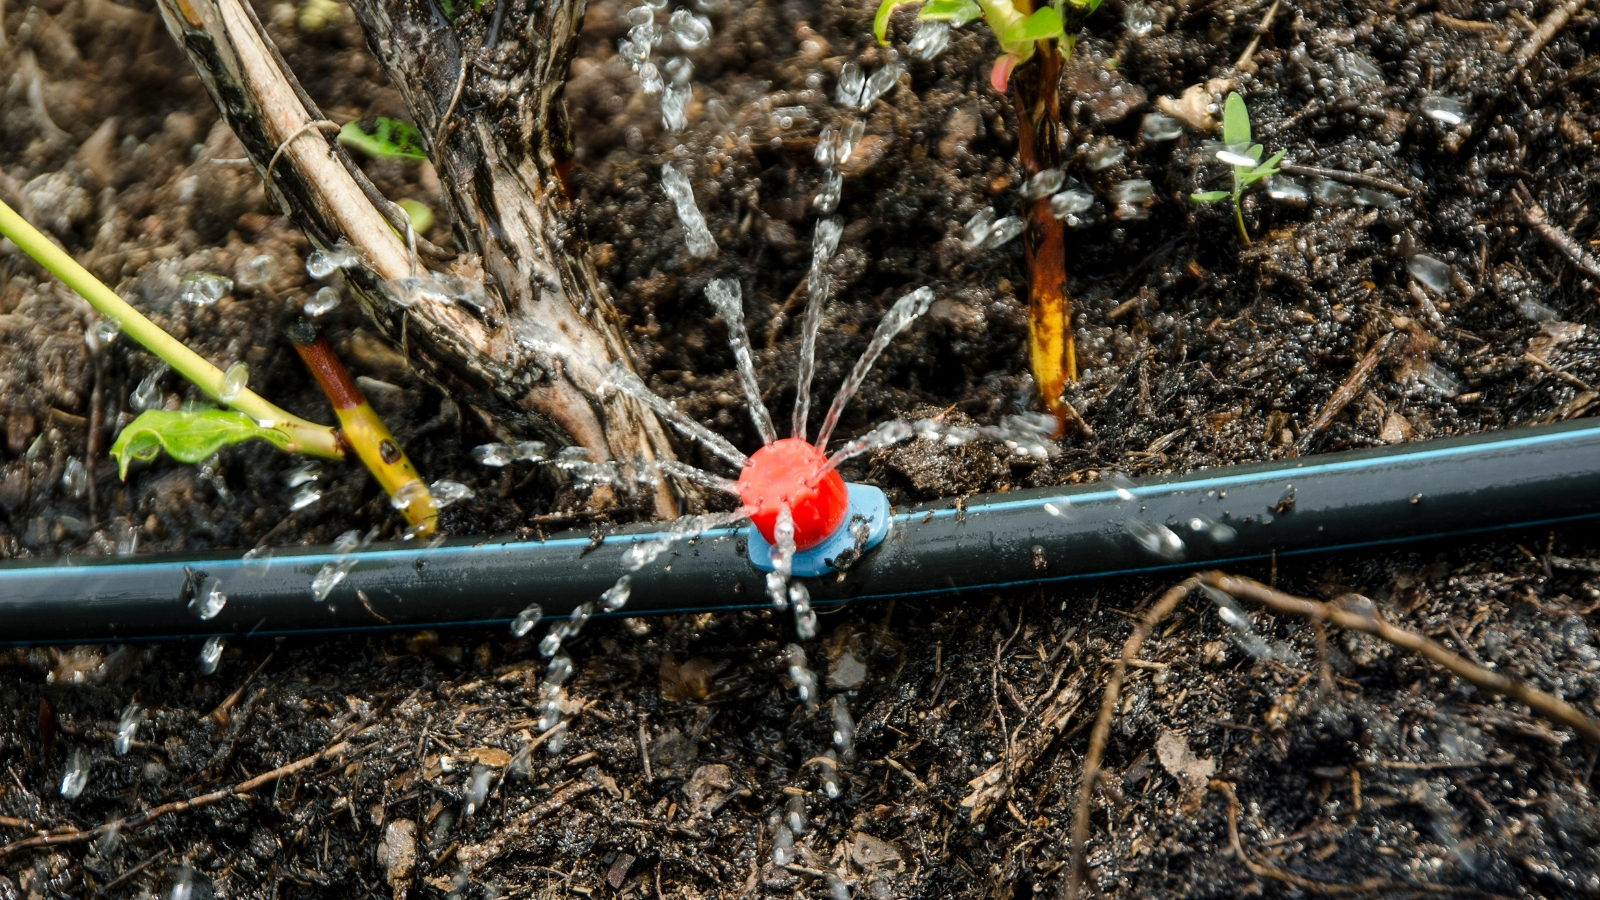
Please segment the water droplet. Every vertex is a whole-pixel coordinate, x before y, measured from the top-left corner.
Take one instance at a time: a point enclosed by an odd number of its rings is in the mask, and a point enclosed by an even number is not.
[[[631,576],[625,574],[619,578],[615,584],[601,595],[601,605],[608,611],[614,612],[623,608],[631,597]]]
[[[1089,171],[1101,171],[1111,167],[1122,160],[1126,153],[1125,149],[1120,145],[1114,142],[1108,142],[1095,147],[1084,154],[1084,164]]]
[[[75,457],[71,457],[66,462],[61,479],[61,484],[73,498],[82,498],[86,492],[88,484],[88,476],[87,469],[83,462]]]
[[[1150,181],[1142,179],[1129,179],[1118,183],[1113,189],[1112,194],[1114,202],[1118,204],[1141,205],[1154,195],[1154,188]]]
[[[1466,120],[1468,113],[1468,107],[1464,102],[1454,97],[1443,95],[1432,95],[1422,100],[1421,109],[1425,116],[1449,126],[1454,126],[1460,124]]]
[[[212,273],[192,273],[183,279],[180,286],[180,299],[197,306],[210,306],[231,292],[233,288],[233,279]]]
[[[494,770],[480,764],[474,764],[472,773],[465,799],[464,810],[464,816],[471,817],[482,805],[487,796],[488,790],[494,776]]]
[[[1171,529],[1164,525],[1147,523],[1131,518],[1126,524],[1126,529],[1143,551],[1167,560],[1177,560],[1183,556],[1185,549],[1184,541]]]
[[[842,222],[837,218],[823,218],[818,221],[816,227],[813,238],[813,255],[814,263],[828,260],[836,251],[843,228]]]
[[[210,620],[220,613],[227,603],[227,596],[222,590],[222,586],[220,580],[213,578],[209,584],[209,589],[204,591],[193,599],[189,605],[189,610],[202,621]]]
[[[794,834],[786,824],[780,824],[774,836],[772,855],[772,861],[775,866],[782,867],[791,863],[794,858]]]
[[[1277,201],[1297,205],[1306,203],[1309,197],[1309,193],[1305,186],[1295,179],[1279,175],[1270,179],[1267,190],[1268,196]]]
[[[539,622],[544,617],[541,604],[534,603],[522,610],[510,625],[510,631],[513,636],[519,638],[526,636]]]
[[[469,487],[454,481],[442,480],[433,483],[430,488],[437,509],[443,509],[456,502],[475,497],[475,492]],[[398,490],[394,501],[398,503],[400,498]]]
[[[835,873],[830,872],[825,874],[824,879],[829,891],[829,900],[851,900],[851,891],[844,879]]]
[[[143,378],[131,394],[129,400],[129,407],[137,413],[160,408],[165,400],[160,385],[161,380],[168,370],[166,365],[162,364]]]
[[[708,258],[716,252],[717,246],[706,225],[704,217],[695,203],[691,184],[686,174],[673,164],[669,163],[662,166],[662,183],[664,191],[674,204],[680,220],[684,227],[686,242],[691,255],[700,258]]]
[[[693,73],[693,64],[687,57],[677,56],[668,60],[664,65],[665,73],[673,85],[684,86],[690,83]]]
[[[1453,270],[1449,264],[1429,255],[1417,254],[1408,259],[1406,265],[1408,272],[1424,285],[1440,295],[1448,295],[1451,291]]]
[[[674,84],[666,88],[661,101],[663,126],[671,133],[682,133],[687,127],[687,111],[692,100],[692,89],[686,84]],[[783,120],[782,127],[787,128],[791,120]]]
[[[351,268],[359,263],[359,258],[348,245],[342,241],[331,250],[315,250],[307,257],[306,266],[307,273],[313,278],[319,280],[326,279],[339,269]]]
[[[931,61],[947,49],[950,40],[951,28],[949,21],[933,20],[923,20],[919,22],[918,29],[909,45],[909,51],[914,58],[924,61]]]
[[[114,742],[114,751],[117,756],[122,756],[126,754],[136,736],[138,727],[145,717],[145,711],[135,702],[130,702],[123,712],[119,721]]]
[[[295,488],[319,478],[322,470],[322,464],[317,461],[310,461],[287,472],[284,477],[288,488]]]
[[[842,195],[843,178],[837,170],[829,169],[822,174],[818,189],[813,201],[814,208],[821,214],[829,214],[836,210]]]
[[[246,552],[241,558],[243,571],[254,577],[263,577],[269,570],[274,553],[273,549],[269,547],[258,547]]]
[[[1085,190],[1079,189],[1073,189],[1056,194],[1051,199],[1051,213],[1057,218],[1064,219],[1087,211],[1093,206],[1095,199],[1093,194]]]
[[[202,675],[213,675],[217,669],[224,647],[224,638],[219,635],[208,638],[202,647],[199,657],[199,670]]]
[[[693,51],[705,47],[710,41],[712,30],[709,20],[704,17],[693,14],[685,9],[680,8],[672,12],[666,28],[684,51]]]
[[[1149,34],[1155,26],[1157,19],[1156,11],[1145,3],[1136,1],[1125,6],[1123,20],[1125,26],[1134,37],[1143,37]]]
[[[1068,520],[1077,519],[1077,510],[1067,498],[1061,498],[1053,502],[1047,502],[1042,505],[1043,510],[1051,516]]]
[[[1028,180],[1023,186],[1022,193],[1025,199],[1032,201],[1056,193],[1061,187],[1065,179],[1064,173],[1059,168],[1050,168],[1039,172]]]
[[[996,216],[995,210],[990,206],[973,215],[965,224],[963,242],[968,248],[975,249],[984,243],[993,227]]]
[[[249,259],[241,264],[235,274],[235,280],[238,285],[246,287],[255,287],[267,284],[275,273],[276,267],[276,261],[270,255],[262,254]]]
[[[89,758],[80,747],[73,751],[60,784],[60,795],[68,801],[76,800],[81,794],[87,784],[90,770]]]
[[[664,86],[663,80],[657,66],[651,62],[645,62],[639,67],[638,72],[641,89],[646,95],[654,95],[660,93]]]
[[[1008,216],[995,221],[986,236],[980,248],[982,250],[991,250],[1010,242],[1022,233],[1025,227],[1023,220],[1015,216]]]
[[[1559,320],[1560,316],[1556,311],[1547,305],[1531,298],[1523,298],[1516,301],[1517,308],[1524,317],[1535,322],[1551,322]]]
[[[501,443],[491,443],[474,447],[470,453],[474,461],[482,465],[497,467],[502,467],[513,461],[516,457],[516,452],[511,446]]]
[[[842,67],[839,77],[836,93],[836,102],[839,106],[848,108],[858,105],[865,83],[865,76],[857,62],[848,62]]]
[[[324,315],[338,307],[341,302],[340,292],[334,287],[322,287],[309,297],[303,305],[303,311],[307,316],[318,317]]]
[[[1318,178],[1313,183],[1313,193],[1317,202],[1332,206],[1343,208],[1349,208],[1358,205],[1357,197],[1353,188],[1347,185],[1327,179]]]
[[[109,346],[121,332],[122,328],[120,323],[112,319],[103,318],[96,321],[90,332],[95,342],[89,345],[91,350],[97,350],[99,346]]]
[[[311,591],[314,601],[320,603],[325,601],[336,586],[344,580],[357,563],[355,558],[346,558],[337,562],[325,564],[317,573],[312,580]]]
[[[246,388],[249,376],[248,365],[242,361],[236,361],[229,366],[224,374],[223,380],[218,392],[218,399],[225,403],[234,403]]]
[[[290,511],[298,511],[310,506],[318,501],[322,495],[315,484],[307,484],[297,491],[290,502]]]
[[[1183,134],[1183,124],[1176,118],[1160,112],[1152,112],[1145,115],[1142,120],[1140,134],[1145,141],[1154,143],[1175,140]]]
[[[878,69],[867,79],[861,93],[857,108],[862,111],[867,111],[876,101],[894,87],[903,71],[902,66],[897,62],[891,61]]]

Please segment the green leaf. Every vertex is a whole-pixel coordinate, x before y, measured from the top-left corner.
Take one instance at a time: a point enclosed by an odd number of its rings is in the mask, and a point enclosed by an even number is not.
[[[1239,177],[1241,188],[1247,187],[1267,177],[1277,174],[1279,170],[1277,166],[1284,156],[1284,151],[1280,151],[1264,163],[1246,172],[1240,172]]]
[[[261,438],[286,451],[291,442],[289,436],[274,428],[261,425],[244,413],[233,410],[211,409],[174,411],[150,410],[142,413],[119,434],[110,451],[119,464],[119,476],[125,479],[128,465],[133,460],[149,461],[163,448],[175,459],[190,464],[206,459],[223,446]]]
[[[998,34],[1002,46],[1020,44],[1035,41],[1057,39],[1063,36],[1064,30],[1059,13],[1052,7],[1047,6],[1039,9],[1020,21],[1004,29],[1004,33]]]
[[[1212,203],[1220,201],[1229,197],[1230,195],[1228,191],[1215,190],[1213,191],[1201,192],[1191,194],[1191,201],[1198,203]]]
[[[1231,148],[1238,145],[1248,145],[1251,141],[1251,130],[1248,112],[1244,99],[1236,92],[1230,92],[1225,103],[1223,126],[1224,143]]]
[[[948,21],[954,26],[963,25],[982,16],[982,8],[973,0],[929,0],[918,13],[918,18],[922,20],[935,20]]]
[[[890,17],[897,7],[907,4],[907,0],[882,0],[874,19],[873,32],[880,44],[888,45],[887,32]]]
[[[424,162],[428,158],[422,147],[421,133],[413,126],[401,120],[380,117],[372,121],[371,129],[363,128],[364,123],[352,122],[346,124],[339,133],[339,141],[342,145],[356,149],[374,158],[398,158]]]
[[[397,203],[406,213],[410,220],[414,233],[421,234],[426,232],[433,222],[434,215],[430,207],[416,200],[405,199]]]

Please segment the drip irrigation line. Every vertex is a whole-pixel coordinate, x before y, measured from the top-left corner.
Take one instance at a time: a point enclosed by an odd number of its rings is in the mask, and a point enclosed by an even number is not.
[[[1118,490],[1101,484],[1029,490],[914,506],[893,516],[888,538],[840,577],[831,575],[808,583],[815,604],[915,597],[1243,563],[1269,557],[1341,551],[1600,518],[1600,422],[1586,420],[1439,441],[1214,469],[1148,479]],[[263,636],[505,624],[534,602],[552,619],[600,596],[625,571],[622,556],[631,544],[668,536],[657,525],[619,529],[598,542],[575,532],[540,541],[462,539],[435,547],[392,545],[358,553],[348,574],[322,604],[312,600],[311,581],[324,566],[348,559],[321,548],[284,549],[265,563],[229,554],[23,561],[0,564],[0,645],[187,639],[216,635]],[[679,543],[633,576],[631,602],[618,615],[766,608],[764,574],[749,564],[745,529],[723,527]],[[188,608],[200,574],[220,580],[229,602],[217,617],[201,622]]]

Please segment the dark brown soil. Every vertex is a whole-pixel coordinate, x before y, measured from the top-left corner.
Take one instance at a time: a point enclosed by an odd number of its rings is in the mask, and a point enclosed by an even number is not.
[[[1025,897],[1062,889],[1070,812],[1100,684],[1138,609],[1165,584],[1125,580],[828,612],[809,656],[860,724],[840,799],[826,800],[818,780],[833,723],[798,706],[780,651],[792,633],[783,619],[748,612],[594,624],[575,645],[572,696],[587,702],[564,749],[509,768],[475,816],[463,813],[474,764],[503,766],[537,731],[535,647],[488,633],[240,642],[213,676],[197,673],[194,645],[11,651],[0,657],[0,842],[99,822],[237,781],[316,752],[347,725],[364,722],[350,752],[252,796],[165,818],[110,845],[0,856],[0,897],[164,896],[181,882],[211,896],[829,896],[821,871],[837,872],[859,898]],[[1096,436],[1073,435],[1048,465],[1017,465],[987,446],[879,453],[854,470],[901,501],[1239,462],[1486,430],[1582,416],[1597,399],[1596,286],[1523,224],[1510,192],[1519,181],[1581,247],[1594,235],[1595,16],[1580,11],[1524,71],[1513,59],[1548,2],[1278,7],[1246,73],[1232,71],[1269,5],[1156,4],[1157,27],[1134,39],[1113,0],[1093,16],[1067,74],[1072,174],[1097,194],[1088,225],[1068,231],[1083,378],[1069,394]],[[1600,895],[1600,816],[1591,797],[1595,749],[1398,651],[1344,634],[1330,639],[1337,688],[1319,692],[1312,630],[1262,614],[1255,625],[1282,653],[1254,661],[1198,594],[1147,649],[1115,726],[1090,846],[1093,883],[1117,897],[1316,894],[1256,875],[1231,851],[1221,778],[1239,793],[1241,842],[1251,859],[1299,877],[1397,897],[1448,891],[1555,897]],[[627,3],[595,3],[569,87],[584,221],[650,384],[720,432],[754,446],[722,330],[702,298],[709,278],[739,277],[769,406],[788,421],[799,311],[771,326],[809,267],[815,144],[845,61],[877,67],[869,5],[754,0],[713,15],[714,43],[698,54],[690,130],[674,137],[615,51]],[[0,194],[156,319],[219,364],[247,360],[254,388],[292,411],[331,417],[280,334],[309,293],[304,240],[274,211],[148,2],[57,0],[3,12]],[[1031,406],[1021,245],[977,254],[960,244],[961,225],[987,205],[1008,216],[1020,208],[1009,104],[986,85],[993,40],[972,24],[933,63],[917,61],[871,114],[838,211],[845,225],[819,363],[819,392],[830,397],[892,300],[923,283],[940,296],[931,313],[892,346],[845,419],[842,436],[895,416],[949,409],[984,423]],[[325,467],[320,502],[292,514],[283,475],[300,463],[257,446],[228,449],[208,471],[158,460],[119,482],[105,452],[153,358],[123,339],[98,355],[84,345],[91,311],[7,244],[0,245],[1,558],[107,554],[136,538],[141,552],[328,542],[346,529],[399,528],[386,499],[358,468]],[[1290,563],[1247,573],[1314,597],[1364,592],[1394,619],[1593,711],[1600,700],[1600,659],[1589,625],[1600,591],[1595,534],[1570,530]],[[504,533],[580,507],[582,497],[530,472],[475,468],[466,452],[489,437],[368,333],[348,299],[325,328],[423,472],[477,489],[444,523],[454,534]],[[1185,198],[1227,178],[1194,135],[1152,145],[1138,131],[1156,99],[1226,74],[1249,100],[1257,139],[1299,164],[1368,174],[1411,192],[1294,204],[1248,195],[1253,248],[1242,248],[1226,204],[1199,208]],[[347,16],[311,32],[288,3],[257,8],[303,83],[335,120],[405,113]],[[690,259],[658,173],[668,159],[686,165],[721,252],[708,262]],[[234,274],[265,255],[275,274],[203,310],[176,299],[177,281],[194,270]],[[1394,332],[1377,372],[1320,435],[1305,431],[1358,359]],[[387,196],[440,204],[427,167],[375,161],[369,171]],[[790,870],[770,865],[773,836],[789,797],[802,796],[808,822]],[[961,804],[980,775],[1008,761],[1022,774],[981,822]],[[416,823],[416,876],[391,883],[385,841],[400,821]],[[1421,252],[1449,263],[1456,279],[1446,293],[1413,292],[1405,261]],[[117,719],[133,699],[152,713],[126,757],[111,752]],[[61,481],[70,459],[85,460],[97,403],[93,492],[76,497]],[[1155,187],[1142,218],[1111,209],[1114,186],[1139,177]],[[1469,119],[1453,129],[1421,114],[1435,94],[1462,100]],[[72,803],[58,789],[78,750],[92,761],[87,789]],[[1073,709],[1058,738],[1038,733],[1051,701]],[[1127,151],[1113,166],[1090,172],[1086,159],[1107,140]],[[901,53],[915,23],[903,12],[893,22]],[[186,387],[167,376],[168,405],[182,403]],[[207,715],[240,688],[229,716]]]

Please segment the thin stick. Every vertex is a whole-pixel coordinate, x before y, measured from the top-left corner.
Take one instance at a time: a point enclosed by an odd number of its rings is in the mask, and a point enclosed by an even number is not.
[[[1081,778],[1071,835],[1072,858],[1066,893],[1067,900],[1075,900],[1080,894],[1084,881],[1090,810],[1094,791],[1120,692],[1130,661],[1139,654],[1143,644],[1159,623],[1193,590],[1201,584],[1199,576],[1190,576],[1168,590],[1146,613],[1129,637],[1105,687],[1101,706],[1091,732],[1090,743]]]
[[[1322,432],[1345,407],[1361,388],[1374,370],[1392,340],[1394,332],[1390,332],[1373,344],[1340,386],[1335,391],[1304,432],[1296,445],[1296,456],[1308,452]]]
[[[1547,15],[1525,43],[1520,46],[1513,56],[1515,69],[1520,70],[1526,67],[1543,49],[1556,34],[1565,27],[1570,19],[1586,0],[1567,0]]]
[[[1301,164],[1280,163],[1279,168],[1284,174],[1299,175],[1305,177],[1318,177],[1358,186],[1374,188],[1408,198],[1411,194],[1410,189],[1395,183],[1364,174]]]
[[[436,130],[433,145],[436,150],[447,135],[453,116],[462,95],[467,75],[468,67],[465,52],[461,57],[461,63],[460,72],[452,96]],[[497,8],[497,17],[500,12]]]
[[[1521,210],[1526,223],[1545,240],[1569,258],[1575,265],[1592,278],[1600,280],[1600,265],[1561,229],[1548,221],[1546,213],[1520,181],[1513,191],[1513,198]]]
[[[42,835],[0,846],[0,859],[27,850],[84,843],[110,832],[144,825],[166,815],[179,813],[214,804],[230,797],[248,794],[283,777],[306,769],[328,758],[342,753],[350,746],[342,737],[369,721],[365,719],[342,730],[337,741],[321,751],[231,786],[192,798],[171,802],[85,830],[78,830],[61,834]]]
[[[1241,69],[1250,63],[1259,44],[1262,35],[1266,33],[1280,5],[1281,0],[1275,0],[1257,27],[1255,34],[1235,64],[1235,68]]]
[[[155,854],[131,868],[115,879],[96,890],[94,896],[103,896],[107,894],[114,888],[167,856],[171,848],[164,848]]]
[[[284,411],[247,388],[230,401],[222,400],[224,373],[161,328],[111,290],[9,206],[0,201],[0,232],[104,315],[121,325],[123,331],[217,402],[261,421],[272,421],[272,427],[290,437],[285,450],[336,459],[343,458],[343,451],[332,428],[304,420]]]
[[[1309,879],[1255,860],[1244,851],[1239,835],[1237,824],[1240,805],[1232,785],[1224,781],[1213,779],[1209,788],[1222,794],[1228,800],[1228,823],[1231,846],[1235,854],[1250,872],[1260,878],[1272,879],[1315,894],[1330,895],[1384,891],[1416,891],[1432,893],[1462,893],[1481,896],[1495,896],[1472,888],[1429,882],[1398,882],[1375,876],[1354,884],[1332,883]]]
[[[1570,704],[1523,681],[1476,665],[1423,635],[1386,622],[1373,613],[1358,612],[1348,607],[1291,596],[1249,579],[1212,572],[1199,576],[1205,584],[1238,598],[1247,599],[1280,612],[1290,613],[1309,619],[1329,622],[1344,628],[1373,635],[1399,647],[1418,653],[1483,691],[1508,697],[1527,706],[1535,713],[1557,724],[1570,728],[1594,744],[1600,745],[1600,722],[1586,715]]]
[[[318,130],[326,131],[330,128],[337,132],[342,127],[330,120],[320,119],[306,122],[278,146],[265,169],[264,180],[271,183],[273,172],[278,161],[287,148],[298,138],[309,131]]]

